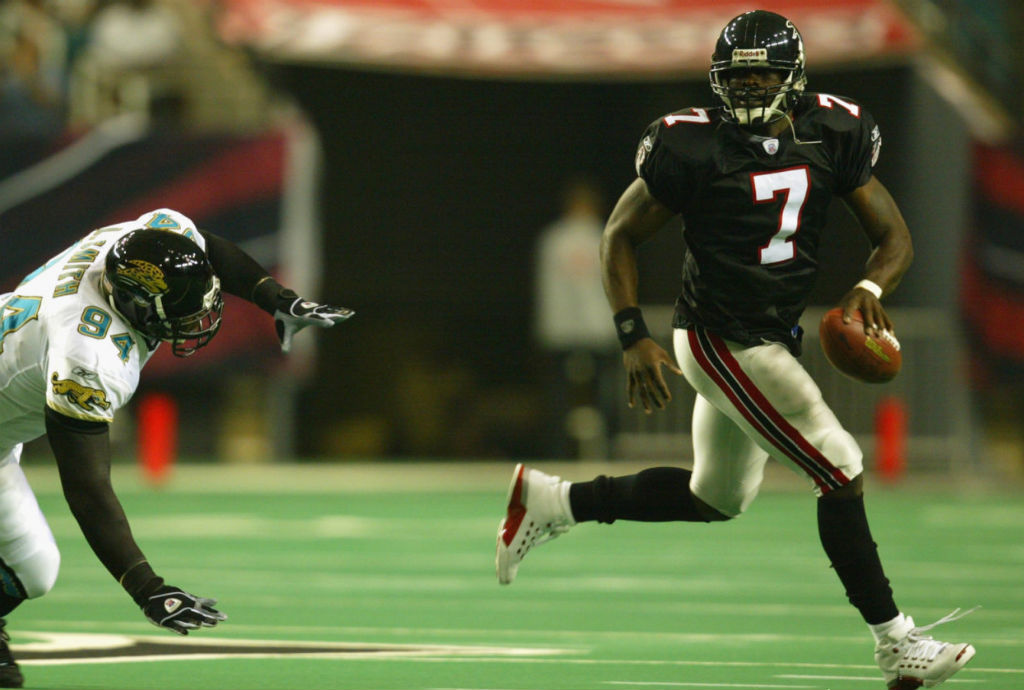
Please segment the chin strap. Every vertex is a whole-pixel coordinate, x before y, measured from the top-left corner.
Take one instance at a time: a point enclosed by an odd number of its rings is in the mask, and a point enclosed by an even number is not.
[[[784,112],[783,116],[787,121],[793,136],[794,143],[801,145],[821,144],[822,140],[813,140],[803,141],[798,138],[795,129],[793,121],[788,112]]]

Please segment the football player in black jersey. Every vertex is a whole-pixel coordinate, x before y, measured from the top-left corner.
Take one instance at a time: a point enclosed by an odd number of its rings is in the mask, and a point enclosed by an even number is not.
[[[872,175],[882,140],[870,114],[852,98],[806,91],[804,44],[791,21],[772,12],[752,11],[732,19],[721,33],[712,58],[709,81],[720,106],[681,109],[652,123],[642,137],[636,156],[637,179],[623,192],[606,225],[602,246],[603,279],[622,346],[630,406],[638,401],[648,414],[671,401],[662,368],[684,376],[697,392],[693,421],[694,471],[671,467],[650,468],[636,475],[573,483],[519,465],[515,470],[497,545],[498,581],[510,584],[529,548],[584,521],[726,521],[741,514],[755,497],[769,456],[805,475],[816,493],[820,540],[851,601],[875,635],[875,657],[889,688],[930,687],[952,676],[975,654],[971,644],[936,641],[897,608],[869,529],[862,496],[862,452],[823,400],[820,390],[796,359],[800,352],[799,319],[814,283],[828,204],[838,195],[854,213],[873,247],[863,278],[839,301],[847,319],[859,309],[872,336],[893,327],[879,299],[894,290],[913,258],[908,228],[887,189]],[[678,215],[682,217],[686,249],[681,290],[673,318],[675,360],[649,336],[638,305],[636,248]]]

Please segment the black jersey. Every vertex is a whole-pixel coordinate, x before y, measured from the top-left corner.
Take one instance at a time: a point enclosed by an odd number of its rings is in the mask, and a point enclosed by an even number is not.
[[[818,267],[818,246],[825,226],[827,209],[834,196],[845,194],[869,182],[882,140],[870,114],[852,99],[824,94],[804,93],[794,111],[795,139],[789,127],[777,137],[761,137],[722,119],[723,108],[689,108],[661,118],[648,127],[637,150],[636,169],[656,199],[682,216],[685,247],[681,294],[677,300],[673,326],[684,328],[698,324],[728,339],[751,346],[766,341],[782,342],[799,355],[800,339],[797,324],[813,286]]]

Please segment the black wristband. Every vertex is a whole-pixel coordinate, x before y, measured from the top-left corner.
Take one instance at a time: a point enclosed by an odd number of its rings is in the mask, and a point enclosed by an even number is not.
[[[164,580],[155,574],[148,562],[142,561],[129,568],[119,579],[120,583],[128,593],[139,606],[144,606],[149,596],[157,590],[164,584]]]
[[[250,300],[262,309],[272,315],[276,311],[278,300],[278,295],[285,289],[276,280],[269,276],[267,276],[259,282],[253,290]]]
[[[642,339],[650,337],[650,333],[644,321],[641,310],[637,307],[628,307],[615,314],[613,318],[615,323],[616,332],[623,350],[627,349]]]

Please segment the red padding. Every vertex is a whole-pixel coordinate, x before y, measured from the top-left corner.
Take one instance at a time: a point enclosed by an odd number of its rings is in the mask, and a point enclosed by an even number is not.
[[[907,418],[905,403],[901,398],[891,396],[881,399],[876,409],[876,469],[879,475],[884,481],[895,482],[902,479],[906,471],[906,452]]]
[[[144,478],[152,483],[160,483],[166,479],[174,462],[177,451],[178,429],[178,413],[176,401],[169,395],[162,393],[148,393],[141,399],[138,410],[137,438],[138,458]]]

